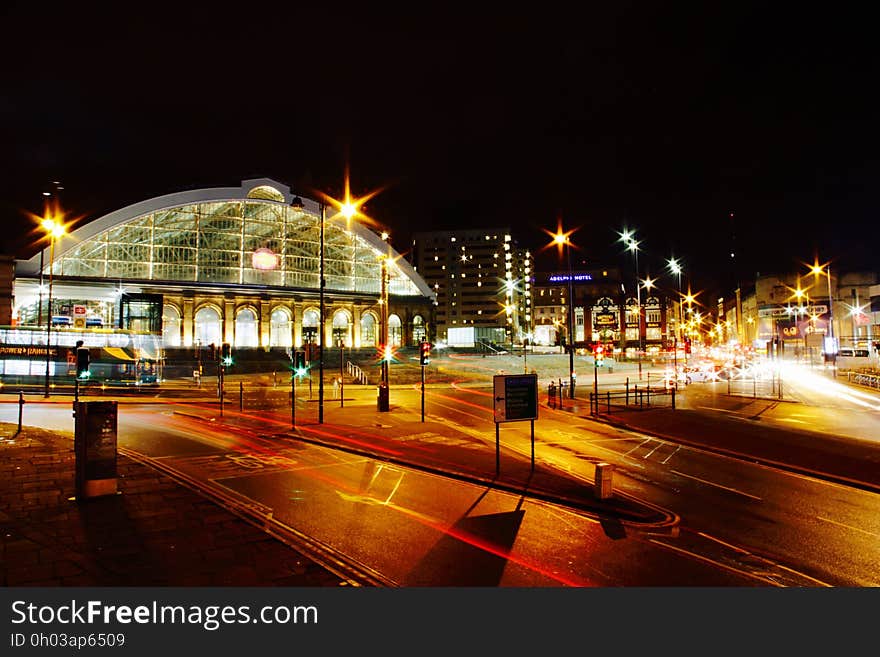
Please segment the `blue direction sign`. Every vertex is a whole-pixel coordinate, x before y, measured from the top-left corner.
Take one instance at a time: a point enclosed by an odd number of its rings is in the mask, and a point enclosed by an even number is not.
[[[493,377],[494,391],[494,418],[496,423],[505,422],[538,419],[538,387],[536,374],[525,374],[523,375],[497,375]]]

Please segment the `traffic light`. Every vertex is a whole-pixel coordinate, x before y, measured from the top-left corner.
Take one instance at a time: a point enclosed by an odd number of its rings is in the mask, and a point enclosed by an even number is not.
[[[294,375],[301,377],[308,373],[308,367],[306,361],[306,355],[305,351],[296,351],[294,361]]]
[[[226,366],[230,366],[233,362],[231,352],[231,347],[230,343],[223,343],[221,349],[221,361],[222,365]]]
[[[427,366],[430,362],[431,350],[431,346],[430,342],[421,342],[420,345],[420,366]]]
[[[90,364],[90,352],[89,348],[82,346],[78,346],[76,350],[76,375],[77,379],[86,379],[90,377],[90,372],[89,368]]]

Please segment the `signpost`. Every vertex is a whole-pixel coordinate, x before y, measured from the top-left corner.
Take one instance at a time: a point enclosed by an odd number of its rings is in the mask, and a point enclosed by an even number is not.
[[[504,422],[521,421],[530,420],[531,430],[531,466],[534,470],[535,457],[534,452],[534,421],[538,416],[538,391],[537,374],[525,374],[521,375],[497,375],[493,377],[494,419],[496,426],[496,475],[500,473],[500,424]]]

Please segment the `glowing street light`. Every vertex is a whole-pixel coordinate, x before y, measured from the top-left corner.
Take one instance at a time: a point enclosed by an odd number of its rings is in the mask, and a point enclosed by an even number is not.
[[[635,266],[637,301],[637,327],[638,341],[639,359],[641,359],[641,354],[643,350],[642,331],[642,317],[640,287],[638,283],[639,277],[638,255],[640,242],[635,240],[633,231],[625,229],[620,234],[620,240],[633,255]]]
[[[564,232],[560,223],[557,228],[557,233],[552,233],[544,229],[545,232],[552,237],[552,242],[544,248],[555,245],[561,254],[562,248],[566,249],[568,272],[568,315],[567,346],[569,353],[570,376],[569,385],[569,398],[574,400],[575,394],[575,379],[576,377],[574,365],[574,333],[573,306],[574,302],[573,295],[573,274],[571,262],[571,251],[572,245],[570,237],[577,229]]]
[[[354,199],[350,195],[348,171],[346,168],[344,200],[339,201],[322,192],[317,192],[322,199],[319,203],[320,212],[319,279],[319,329],[318,333],[319,367],[319,393],[318,422],[323,424],[324,396],[324,363],[325,303],[325,225],[328,219],[327,215],[327,204],[333,206],[337,212],[329,218],[331,221],[338,216],[343,216],[348,224],[356,215],[362,218],[367,223],[376,223],[362,212],[363,205],[382,190],[376,190],[362,197]],[[291,201],[291,207],[302,209],[304,204],[298,196]],[[383,240],[387,240],[387,233],[382,233]]]
[[[828,333],[829,337],[833,339],[834,335],[833,328],[833,309],[832,302],[833,298],[832,294],[831,277],[830,263],[823,265],[816,263],[810,267],[810,271],[816,276],[824,274],[827,280],[827,287],[829,308]]]
[[[682,310],[681,276],[683,269],[677,258],[670,258],[667,262],[667,266],[671,273],[677,277],[678,305],[678,313],[676,326],[676,330],[674,338],[674,364],[677,372],[677,362],[678,344],[681,340]]]
[[[46,352],[45,384],[44,397],[48,398],[50,394],[50,347],[52,323],[52,302],[53,278],[54,250],[56,239],[60,239],[65,234],[66,229],[62,221],[51,216],[47,216],[40,221],[41,227],[45,230],[50,241],[49,276],[48,299],[48,307],[47,312],[48,316],[47,327]]]

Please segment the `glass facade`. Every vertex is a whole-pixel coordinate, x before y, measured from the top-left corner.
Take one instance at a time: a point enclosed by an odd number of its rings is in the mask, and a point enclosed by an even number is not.
[[[244,200],[206,202],[156,211],[134,218],[85,240],[54,259],[52,270],[59,276],[125,280],[247,285],[314,290],[318,289],[321,218],[273,199],[251,198]],[[326,290],[372,294],[380,294],[382,253],[339,219],[328,217],[325,223],[324,255]],[[392,264],[389,268],[389,293],[393,295],[421,295],[412,279]]]

